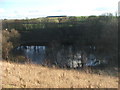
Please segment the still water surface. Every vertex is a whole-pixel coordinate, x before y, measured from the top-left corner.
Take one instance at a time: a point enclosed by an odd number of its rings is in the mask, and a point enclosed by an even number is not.
[[[46,53],[45,52],[45,46],[19,46],[21,47],[17,47],[17,51],[21,52],[23,56],[24,56],[32,61],[33,63],[40,64],[45,60]]]
[[[86,53],[85,50],[82,50],[72,46],[66,46],[68,47],[63,46],[59,48],[52,47],[40,46],[20,46],[16,48],[17,52],[23,53],[22,54],[22,55],[31,61],[36,64],[42,64],[46,62],[46,60],[49,60],[49,62],[53,63],[60,66],[60,67],[62,66],[66,66],[71,68],[82,67],[82,64],[90,65],[91,61],[93,63],[96,59],[95,55],[92,54],[88,55],[87,54],[88,52]],[[87,50],[86,51],[89,51],[90,52],[95,51],[95,46],[93,47],[90,46],[88,47],[83,48]]]

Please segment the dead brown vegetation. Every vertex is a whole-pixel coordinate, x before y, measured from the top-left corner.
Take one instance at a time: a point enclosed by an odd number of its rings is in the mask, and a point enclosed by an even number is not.
[[[70,70],[54,68],[43,67],[43,66],[32,64],[19,64],[7,62],[3,61],[5,62],[0,62],[1,65],[2,63],[2,71],[3,69],[2,78],[2,87],[5,88],[118,88],[118,77],[112,76],[109,75],[112,73],[114,72],[109,72],[99,71],[100,74],[93,74],[87,73],[83,71]],[[108,69],[105,71],[109,71]],[[105,74],[106,72],[106,76]]]

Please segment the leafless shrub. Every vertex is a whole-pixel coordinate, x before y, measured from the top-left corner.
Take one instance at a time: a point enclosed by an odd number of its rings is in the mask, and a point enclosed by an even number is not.
[[[19,44],[18,41],[19,43],[20,35],[17,30],[12,29],[11,31],[5,30],[2,31],[2,55],[3,59],[9,60],[8,59],[10,55],[11,50]]]

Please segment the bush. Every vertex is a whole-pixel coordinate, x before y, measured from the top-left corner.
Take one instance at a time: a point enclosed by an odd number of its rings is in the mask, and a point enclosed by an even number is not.
[[[12,29],[11,31],[5,30],[2,31],[2,55],[3,59],[7,59],[6,60],[10,59],[10,55],[13,55],[11,54],[10,54],[13,48],[17,46],[18,45],[19,45],[20,34],[19,34],[17,30]]]

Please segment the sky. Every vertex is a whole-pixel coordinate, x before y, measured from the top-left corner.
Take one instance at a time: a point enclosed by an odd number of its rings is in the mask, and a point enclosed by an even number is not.
[[[15,19],[36,18],[50,16],[66,15],[67,16],[85,16],[96,15],[100,15],[106,13],[111,13],[116,14],[114,13],[118,12],[118,4],[119,0],[0,0],[0,19]]]

